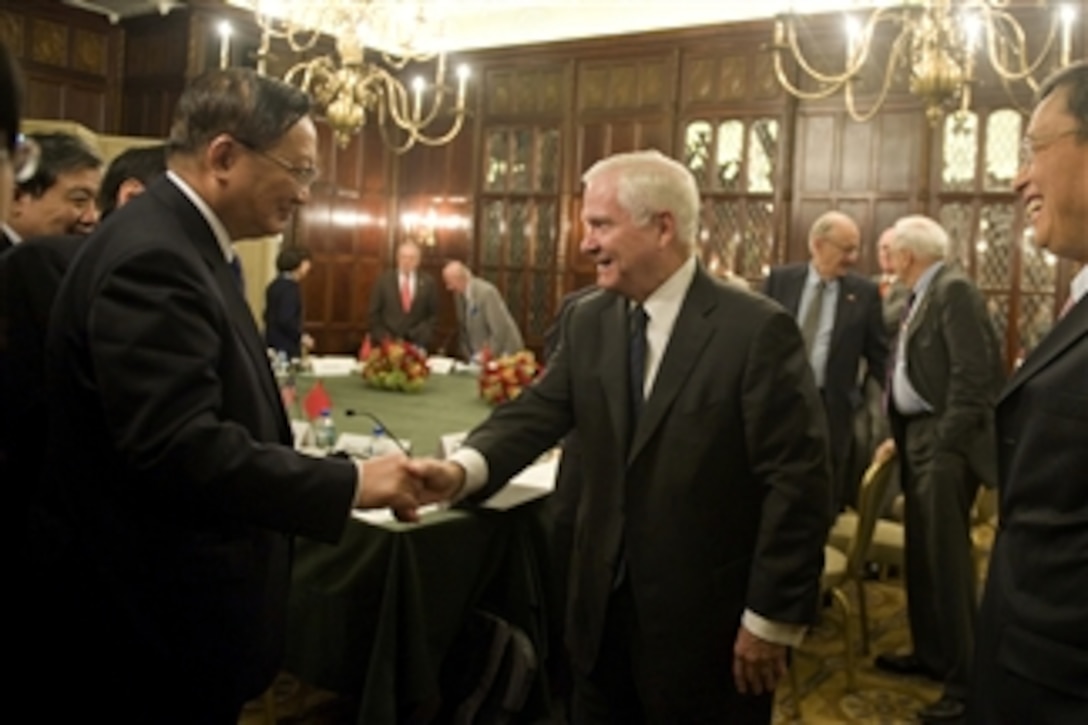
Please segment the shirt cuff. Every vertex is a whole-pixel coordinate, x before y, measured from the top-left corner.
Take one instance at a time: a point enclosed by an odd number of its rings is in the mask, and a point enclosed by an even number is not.
[[[352,500],[352,508],[355,508],[360,500],[361,494],[363,489],[365,473],[365,469],[361,460],[353,458],[351,458],[356,470],[356,479],[354,497]]]
[[[804,625],[776,622],[767,619],[747,608],[743,613],[741,624],[754,635],[760,639],[776,644],[797,648],[801,645],[808,628]]]
[[[465,471],[465,483],[452,502],[456,503],[460,501],[479,490],[486,484],[488,478],[489,470],[487,462],[481,453],[472,448],[460,447],[446,459],[459,464]]]

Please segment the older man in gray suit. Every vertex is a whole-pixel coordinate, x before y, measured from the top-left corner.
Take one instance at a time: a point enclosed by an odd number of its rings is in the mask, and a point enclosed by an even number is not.
[[[946,263],[949,235],[932,219],[912,215],[897,221],[891,251],[896,274],[911,291],[894,352],[888,407],[901,465],[900,475],[905,498],[906,578],[909,618],[914,649],[912,654],[878,656],[876,667],[901,674],[924,674],[944,682],[943,697],[919,711],[921,722],[952,721],[962,718],[972,658],[976,607],[968,516],[980,482],[995,482],[995,452],[993,432],[993,405],[1003,378],[996,335],[982,296],[970,280]]]
[[[524,349],[522,336],[498,289],[488,281],[474,276],[462,262],[452,261],[443,268],[443,278],[448,290],[454,294],[459,328],[460,350],[463,357],[471,361],[478,361],[485,348],[496,356],[511,354]]]

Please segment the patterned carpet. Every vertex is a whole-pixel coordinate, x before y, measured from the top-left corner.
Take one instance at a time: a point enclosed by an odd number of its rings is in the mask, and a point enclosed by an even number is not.
[[[779,690],[774,717],[774,724],[799,723],[825,725],[833,723],[855,723],[867,725],[917,722],[912,713],[940,696],[940,686],[925,679],[889,676],[874,669],[871,661],[877,653],[909,650],[909,635],[907,628],[905,594],[898,580],[866,582],[872,641],[870,655],[862,655],[855,597],[850,593],[855,638],[857,689],[848,691],[841,616],[835,607],[825,609],[822,620],[809,634],[795,658],[794,666],[801,695],[801,716],[797,714],[794,694],[788,682]],[[354,718],[349,702],[335,694],[304,686],[288,676],[282,676],[273,689],[278,725],[354,725]],[[239,725],[271,725],[264,702],[258,700],[246,708]]]

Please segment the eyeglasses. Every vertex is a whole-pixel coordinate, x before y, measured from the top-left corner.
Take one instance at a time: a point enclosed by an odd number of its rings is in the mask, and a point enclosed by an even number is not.
[[[861,247],[857,244],[850,245],[840,243],[825,236],[823,240],[847,256],[851,256],[859,253]]]
[[[1046,148],[1052,145],[1062,138],[1080,133],[1080,129],[1068,129],[1068,130],[1040,136],[1034,136],[1030,134],[1026,134],[1020,143],[1019,160],[1021,168],[1032,163],[1037,152]]]
[[[301,188],[309,188],[315,181],[320,173],[316,166],[297,166],[279,156],[266,151],[247,141],[235,138],[241,145],[250,151],[265,158],[278,166],[288,173]]]
[[[16,182],[20,184],[27,182],[33,177],[37,170],[41,154],[40,147],[34,139],[19,133],[16,137],[12,150],[5,148],[0,148],[0,162],[7,162],[11,164],[13,176]]]

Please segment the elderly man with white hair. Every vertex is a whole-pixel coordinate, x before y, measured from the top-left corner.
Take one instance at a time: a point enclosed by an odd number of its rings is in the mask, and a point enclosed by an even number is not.
[[[968,517],[979,483],[994,484],[996,463],[993,430],[993,406],[1003,378],[997,336],[981,294],[968,278],[946,262],[949,244],[948,235],[934,220],[921,216],[907,216],[896,222],[891,247],[892,264],[899,279],[910,289],[907,310],[893,349],[888,408],[896,445],[900,453],[900,473],[905,500],[906,582],[913,653],[878,655],[876,667],[900,674],[922,674],[944,682],[942,698],[919,711],[921,722],[955,721],[963,717],[973,651],[976,604]]]

